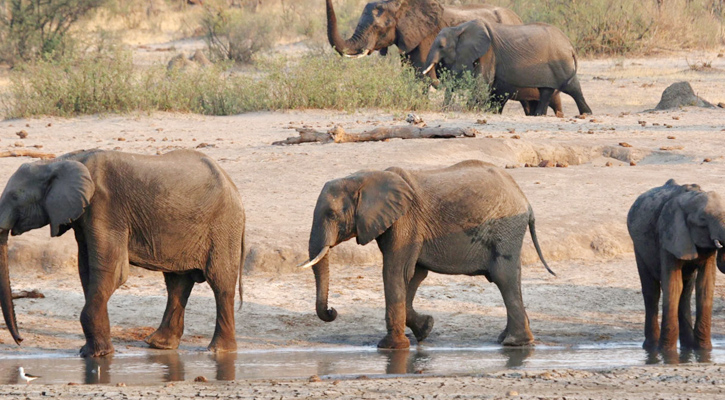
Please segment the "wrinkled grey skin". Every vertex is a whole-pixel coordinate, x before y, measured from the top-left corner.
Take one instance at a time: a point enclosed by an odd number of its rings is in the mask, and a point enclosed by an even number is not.
[[[437,0],[381,0],[367,3],[351,38],[343,39],[340,35],[332,0],[326,0],[328,42],[339,54],[352,57],[368,55],[374,51],[381,51],[395,44],[409,63],[420,73],[424,68],[427,54],[434,39],[442,27],[453,26],[474,19],[482,19],[493,23],[514,24],[522,24],[521,19],[511,10],[501,7],[483,4],[474,6],[456,7],[449,6],[443,7]],[[428,75],[435,80],[435,70]]]
[[[468,69],[477,62],[483,65],[494,65],[493,70],[484,67],[480,72],[491,86],[494,93],[501,96],[503,105],[520,88],[538,88],[540,96],[539,103],[532,115],[545,115],[549,103],[556,90],[569,94],[575,100],[580,114],[592,114],[591,110],[584,99],[576,73],[577,69],[577,60],[573,47],[568,39],[559,29],[547,24],[507,25],[489,23],[476,20],[472,20],[459,25],[442,29],[435,39],[426,60],[426,69],[432,70],[438,63],[442,63],[455,73]],[[480,62],[482,57],[491,57],[493,61]]]
[[[165,349],[177,348],[184,328],[184,310],[194,283],[208,281],[216,298],[216,327],[209,349],[215,351],[235,350],[234,296],[238,278],[241,298],[241,277],[243,258],[244,213],[239,193],[228,175],[212,160],[201,153],[189,150],[174,151],[161,156],[150,156],[108,151],[92,150],[66,154],[53,160],[24,164],[11,176],[0,198],[0,301],[7,326],[18,345],[22,339],[17,330],[8,274],[7,245],[8,231],[14,236],[50,224],[52,237],[60,236],[72,228],[78,245],[78,267],[86,302],[79,318],[87,341],[80,351],[81,356],[104,356],[113,352],[107,306],[110,296],[128,278],[129,264],[164,273],[168,294],[167,306],[160,327],[145,340],[153,347]]]
[[[483,275],[500,288],[507,311],[507,325],[497,340],[505,345],[518,346],[532,344],[533,338],[522,299],[520,254],[523,238],[528,227],[539,255],[543,259],[535,233],[533,212],[525,196],[511,177],[501,169],[482,161],[468,160],[444,169],[425,171],[408,171],[395,167],[382,171],[361,171],[346,177],[327,182],[321,192],[315,208],[309,243],[309,254],[311,261],[325,254],[313,267],[317,288],[317,316],[328,323],[338,316],[334,309],[328,308],[329,256],[327,249],[354,237],[361,246],[375,239],[383,255],[383,278],[385,291],[387,335],[379,342],[378,347],[396,349],[409,347],[410,343],[404,334],[407,325],[419,341],[425,340],[433,326],[433,317],[415,312],[413,302],[418,287],[430,271],[444,274]]]
[[[634,245],[636,259],[646,311],[644,348],[650,350],[676,351],[678,336],[682,348],[697,349],[711,349],[711,318],[716,265],[721,272],[725,272],[725,254],[715,241],[725,244],[725,205],[717,193],[702,191],[698,185],[678,185],[672,178],[663,186],[654,188],[639,196],[629,211],[627,219],[628,229]],[[693,289],[696,289],[696,320],[693,328],[690,301]],[[660,330],[658,319],[660,293],[663,293],[663,316]]]

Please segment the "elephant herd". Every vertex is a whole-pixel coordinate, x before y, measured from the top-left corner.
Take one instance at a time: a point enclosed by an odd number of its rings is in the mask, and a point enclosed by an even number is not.
[[[501,112],[507,101],[511,99],[520,101],[526,115],[545,115],[549,105],[558,116],[563,115],[559,91],[568,94],[575,100],[579,114],[593,114],[584,98],[577,75],[577,60],[574,48],[565,34],[555,27],[544,23],[524,24],[518,15],[508,8],[484,4],[458,7],[441,5],[437,0],[379,0],[367,4],[350,39],[345,40],[340,35],[332,0],[326,0],[328,41],[337,52],[348,57],[363,57],[377,51],[385,55],[392,44],[398,48],[403,59],[413,67],[420,76],[428,75],[435,85],[441,72],[446,69],[455,77],[459,77],[466,71],[482,78],[491,90],[489,99],[493,109]]]
[[[237,289],[240,295],[245,249],[245,215],[240,195],[231,178],[214,160],[194,150],[176,150],[157,157],[91,149],[22,165],[10,178],[0,198],[0,303],[6,325],[16,344],[21,342],[10,287],[7,238],[48,225],[53,238],[72,230],[78,246],[78,269],[86,302],[79,317],[86,341],[79,353],[85,357],[99,357],[113,353],[107,304],[113,292],[128,279],[130,265],[163,272],[168,294],[167,305],[159,328],[145,340],[152,348],[176,349],[183,333],[185,306],[195,283],[208,282],[216,301],[216,326],[209,348],[212,352],[236,350],[234,300]],[[404,332],[408,326],[419,342],[425,339],[434,327],[433,317],[418,313],[412,306],[418,288],[429,272],[485,277],[500,289],[508,318],[497,342],[507,346],[525,346],[534,342],[521,292],[521,249],[527,229],[542,263],[551,274],[538,242],[533,209],[514,179],[502,169],[481,161],[469,160],[439,170],[411,171],[395,167],[380,171],[365,170],[325,183],[317,200],[309,239],[308,260],[301,267],[313,267],[316,284],[316,315],[324,321],[334,321],[338,312],[328,306],[329,252],[335,246],[354,237],[361,246],[375,240],[383,256],[386,334],[377,347],[396,350],[411,346]],[[492,77],[493,87],[507,99],[523,91],[537,91],[536,100],[519,98],[536,115],[543,114],[560,91],[573,96],[581,113],[590,113],[576,78],[576,58],[571,45],[558,29],[542,24],[521,25],[521,20],[510,10],[495,6],[443,7],[434,0],[387,0],[368,3],[351,40],[340,38],[331,1],[326,0],[330,43],[343,55],[364,56],[395,44],[418,71],[434,76],[441,64],[455,71],[476,68]],[[633,204],[626,221],[633,241],[646,312],[644,348],[674,350],[678,339],[682,347],[711,349],[710,331],[716,266],[725,273],[725,205],[716,193],[703,191],[698,185],[679,185],[672,180],[643,194]],[[696,321],[692,322],[690,299],[696,289]],[[661,330],[658,321],[660,293],[664,295]]]

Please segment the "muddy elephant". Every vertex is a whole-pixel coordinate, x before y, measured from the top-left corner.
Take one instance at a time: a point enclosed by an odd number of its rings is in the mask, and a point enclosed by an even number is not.
[[[157,157],[109,151],[91,150],[66,154],[55,159],[24,164],[11,176],[0,198],[0,302],[7,327],[17,344],[22,341],[17,328],[8,273],[7,242],[9,232],[14,236],[49,224],[51,237],[60,236],[72,228],[78,245],[78,267],[85,300],[80,319],[86,341],[80,352],[81,356],[105,356],[114,351],[111,341],[107,302],[115,290],[128,279],[129,264],[163,273],[168,293],[167,305],[160,327],[145,340],[153,347],[167,349],[177,348],[184,329],[184,311],[194,283],[208,281],[216,299],[216,326],[209,349],[215,351],[235,350],[234,297],[238,279],[240,295],[243,260],[245,215],[238,190],[227,174],[211,159],[197,151],[178,150]]]
[[[630,209],[627,218],[628,230],[633,242],[645,307],[645,349],[671,351],[676,350],[678,336],[682,348],[697,349],[711,349],[711,319],[716,265],[721,272],[725,272],[725,254],[721,244],[725,239],[725,205],[717,193],[704,191],[697,185],[680,185],[671,179],[663,186],[654,188],[639,196]],[[696,320],[693,328],[690,302],[693,289],[696,289]],[[663,306],[661,329],[658,323],[659,301],[662,292]]]
[[[533,338],[522,299],[520,253],[524,236],[528,227],[540,259],[544,261],[535,233],[533,211],[523,193],[511,177],[501,169],[482,161],[468,160],[443,169],[424,171],[409,171],[394,167],[383,171],[361,171],[346,177],[327,182],[319,195],[314,212],[308,248],[310,260],[301,267],[313,267],[317,288],[316,311],[319,318],[330,323],[337,317],[336,309],[328,307],[329,270],[328,253],[332,247],[354,237],[361,246],[375,240],[383,255],[383,275],[386,309],[387,335],[378,343],[378,347],[391,349],[408,348],[410,344],[404,333],[407,325],[419,341],[425,340],[433,326],[433,317],[415,312],[413,302],[417,289],[430,271],[446,274],[481,275],[497,285],[503,297],[507,313],[506,327],[497,340],[504,345],[517,346],[532,344]]]
[[[580,114],[588,114],[592,113],[583,96],[577,74],[578,63],[574,49],[568,38],[556,27],[546,24],[509,25],[495,24],[477,20],[472,20],[456,26],[443,28],[435,38],[427,58],[424,73],[431,70],[438,64],[442,62],[455,73],[467,69],[482,58],[489,57],[494,60],[485,61],[494,67],[492,71],[484,68],[482,72],[492,88],[492,96],[500,98],[501,107],[521,88],[537,88],[540,96],[539,102],[531,115],[544,115],[552,97],[557,90],[568,94],[575,100]]]

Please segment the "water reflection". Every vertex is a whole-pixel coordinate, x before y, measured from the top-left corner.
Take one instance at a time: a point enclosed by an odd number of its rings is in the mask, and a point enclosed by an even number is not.
[[[646,358],[645,363],[649,365],[662,363],[667,364],[702,363],[712,363],[712,350],[703,350],[681,349],[680,351],[676,350],[667,351],[657,350],[646,350],[647,357]]]
[[[100,357],[98,358],[87,358],[83,359],[85,365],[84,376],[84,383],[89,384],[97,384],[101,383],[106,384],[110,383],[110,367],[114,357]]]

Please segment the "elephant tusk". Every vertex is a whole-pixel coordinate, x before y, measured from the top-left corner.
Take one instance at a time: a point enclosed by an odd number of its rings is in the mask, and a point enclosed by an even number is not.
[[[424,75],[425,75],[433,68],[434,64],[430,64],[422,73]]]
[[[315,258],[309,261],[299,265],[298,268],[303,269],[309,268],[310,267],[316,264],[326,255],[330,248],[330,246],[325,246]]]
[[[723,246],[719,240],[714,240],[714,244],[716,248],[721,249],[723,248]]]
[[[346,54],[343,56],[350,58],[356,58],[354,59],[365,57],[371,53],[372,52],[368,49],[365,49],[362,53],[355,55],[350,55]]]

